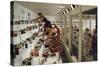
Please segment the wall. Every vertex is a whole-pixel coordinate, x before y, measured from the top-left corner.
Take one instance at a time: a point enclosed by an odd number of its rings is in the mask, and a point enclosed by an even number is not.
[[[36,14],[32,11],[28,9],[25,7],[24,7],[21,5],[15,2],[14,5],[14,20],[24,19],[23,20],[29,19],[28,13],[30,13],[30,18],[32,19],[36,17]],[[18,17],[19,15],[19,19]]]
[[[15,2],[14,3],[14,19],[13,20],[15,24],[15,21],[22,20],[31,20],[35,18],[36,16],[36,14],[32,11],[28,9],[25,7],[24,7],[21,5]],[[14,44],[17,44],[21,42],[21,41],[26,39],[27,38],[31,36],[30,34],[29,36],[30,32],[28,32],[22,35],[18,35],[17,37],[14,37]],[[35,25],[35,23],[31,23],[33,24],[23,24],[13,25],[13,31],[20,31],[18,30],[23,29],[30,26]]]

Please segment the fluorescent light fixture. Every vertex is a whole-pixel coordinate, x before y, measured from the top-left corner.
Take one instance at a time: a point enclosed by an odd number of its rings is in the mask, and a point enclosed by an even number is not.
[[[69,12],[67,8],[66,7],[66,11]]]
[[[75,7],[75,5],[71,5],[71,6],[72,11]]]
[[[78,7],[78,5],[71,5],[72,10],[73,9]]]
[[[64,10],[63,13],[66,14],[66,10]]]

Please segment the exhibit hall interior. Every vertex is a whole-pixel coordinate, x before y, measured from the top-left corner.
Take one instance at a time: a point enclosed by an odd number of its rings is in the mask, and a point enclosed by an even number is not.
[[[10,53],[11,57],[11,65],[16,66],[23,66],[32,65],[30,66],[39,65],[56,64],[69,63],[82,62],[86,62],[97,61],[97,6],[91,5],[86,5],[68,4],[62,4],[50,3],[34,2],[16,1],[12,1],[11,4],[11,43],[10,47],[11,51]]]

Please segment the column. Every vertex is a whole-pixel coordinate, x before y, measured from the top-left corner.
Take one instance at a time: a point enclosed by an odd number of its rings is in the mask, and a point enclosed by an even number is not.
[[[67,25],[66,19],[66,15],[64,14],[63,16],[64,20],[63,18],[64,22],[64,26],[62,34],[63,35],[62,38],[65,43],[66,43],[66,40],[67,36],[65,35],[67,35],[66,31]]]
[[[64,38],[63,37],[63,27],[62,29],[64,21],[63,18],[63,16],[61,15],[60,17],[61,21],[61,26],[62,24],[61,30],[61,32],[60,39]]]
[[[64,19],[64,28],[63,32],[64,34],[62,40],[63,44],[65,48],[67,58],[66,58],[69,62],[73,62],[73,61],[70,54],[67,43],[66,42],[66,41],[68,37],[68,33],[66,33],[67,29],[67,14],[65,15],[66,14],[63,15]]]
[[[82,7],[80,5],[79,7],[79,32],[78,45],[78,61],[81,62],[82,58],[82,10],[81,12]]]
[[[69,40],[68,39],[69,47],[69,52],[71,49],[71,40],[72,36],[71,38],[72,34],[72,18],[70,14],[68,13],[69,20],[68,24],[69,22],[69,31],[68,35],[69,34],[68,38]]]
[[[65,14],[64,16],[64,36],[66,39],[67,32],[66,34],[67,26],[67,18]]]
[[[90,33],[91,31],[91,18],[89,19],[90,21],[89,20],[90,23]]]

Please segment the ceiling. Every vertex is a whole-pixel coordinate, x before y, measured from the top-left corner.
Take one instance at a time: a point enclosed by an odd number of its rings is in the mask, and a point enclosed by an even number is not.
[[[25,2],[21,1],[15,1],[15,2],[20,4],[29,9],[35,12],[36,13],[41,12],[45,15],[54,16],[58,15],[58,13],[62,10],[57,10],[60,9],[69,8],[70,6],[70,4],[60,4],[50,3],[46,3],[32,2],[27,2],[23,1]],[[86,11],[94,8],[97,6],[88,6],[84,5],[86,6],[82,6],[82,11]],[[79,13],[79,12],[76,8],[76,10],[71,11],[72,14]]]
[[[83,14],[91,14],[96,15],[97,13],[97,8],[96,8],[83,12]]]
[[[60,10],[57,9],[60,9],[67,7],[70,7],[70,5],[62,4],[57,4],[45,3],[41,3],[37,2],[39,3],[35,2],[26,2],[20,1],[16,1],[16,3],[18,3],[31,10],[35,12],[36,13],[41,12],[46,15],[52,15],[50,16],[54,15],[58,15],[56,14],[59,13]]]

